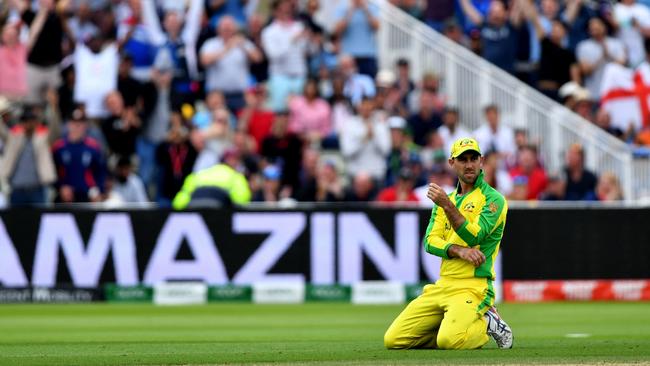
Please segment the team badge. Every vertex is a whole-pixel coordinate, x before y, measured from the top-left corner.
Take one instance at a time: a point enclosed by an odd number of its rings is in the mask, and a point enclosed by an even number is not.
[[[489,211],[492,213],[496,213],[498,210],[498,206],[493,202],[491,203],[490,203],[489,207]]]

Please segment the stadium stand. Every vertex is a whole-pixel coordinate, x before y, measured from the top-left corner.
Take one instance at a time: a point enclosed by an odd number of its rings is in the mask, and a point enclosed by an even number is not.
[[[647,104],[650,69],[645,50],[650,29],[650,9],[642,1],[624,0],[612,6],[609,1],[564,0],[350,1],[286,0],[260,1],[68,0],[10,0],[0,3],[0,181],[4,206],[41,205],[57,202],[108,202],[115,205],[151,202],[167,208],[189,174],[221,162],[224,152],[237,149],[255,201],[411,201],[423,196],[417,190],[431,179],[454,187],[446,162],[450,140],[465,132],[477,137],[490,158],[486,168],[492,183],[514,200],[614,200],[642,198],[650,194],[648,152],[650,120]],[[147,194],[125,194],[127,183],[144,186]]]

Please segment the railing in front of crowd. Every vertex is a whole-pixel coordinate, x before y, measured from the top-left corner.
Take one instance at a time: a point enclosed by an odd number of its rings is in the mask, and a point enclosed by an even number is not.
[[[525,129],[532,140],[539,142],[541,156],[548,172],[559,172],[563,167],[566,148],[573,143],[580,143],[585,147],[587,167],[598,173],[612,172],[619,178],[626,198],[630,200],[650,197],[650,159],[634,160],[629,146],[497,67],[440,34],[384,0],[371,0],[380,7],[381,26],[378,37],[380,68],[393,69],[397,59],[404,57],[409,60],[414,80],[418,80],[425,72],[434,72],[440,76],[442,93],[448,97],[447,104],[457,107],[460,111],[461,123],[471,129],[478,128],[483,121],[483,107],[489,104],[495,104],[500,108],[503,123],[512,127]]]

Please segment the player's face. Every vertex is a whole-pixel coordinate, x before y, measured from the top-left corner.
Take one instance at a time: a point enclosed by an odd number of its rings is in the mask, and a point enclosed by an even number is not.
[[[477,152],[472,151],[468,151],[455,158],[449,160],[450,165],[460,180],[466,184],[474,184],[479,174],[482,165],[483,159]]]

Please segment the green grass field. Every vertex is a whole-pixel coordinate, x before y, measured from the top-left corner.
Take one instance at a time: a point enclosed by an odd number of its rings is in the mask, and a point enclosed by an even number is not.
[[[499,350],[492,341],[481,350],[465,351],[416,350],[412,351],[387,351],[382,347],[383,332],[400,310],[402,306],[358,306],[343,304],[270,305],[224,304],[189,307],[157,307],[150,305],[0,305],[0,365],[198,365],[221,364],[300,364],[375,365],[398,364],[541,364],[650,363],[650,303],[557,303],[553,304],[505,304],[500,306],[500,314],[508,320],[515,333],[515,349]]]

